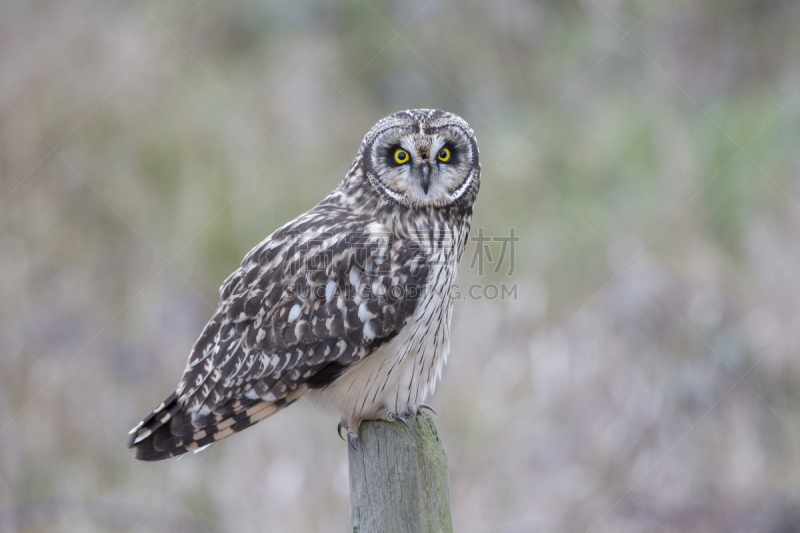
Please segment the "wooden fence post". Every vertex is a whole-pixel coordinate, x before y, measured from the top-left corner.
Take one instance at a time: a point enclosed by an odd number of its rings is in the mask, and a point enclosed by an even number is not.
[[[426,413],[406,418],[408,428],[400,422],[366,421],[361,424],[354,451],[348,445],[352,533],[407,532],[411,533],[452,532],[448,471],[446,456],[431,416]]]

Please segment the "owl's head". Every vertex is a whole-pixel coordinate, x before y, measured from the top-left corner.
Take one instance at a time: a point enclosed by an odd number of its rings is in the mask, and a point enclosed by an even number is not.
[[[474,198],[479,185],[480,173],[479,153],[474,133],[467,123],[456,115],[438,110],[419,109],[397,112],[379,121],[366,135],[362,144],[362,159],[366,175],[370,183],[380,195],[405,207],[445,207]]]

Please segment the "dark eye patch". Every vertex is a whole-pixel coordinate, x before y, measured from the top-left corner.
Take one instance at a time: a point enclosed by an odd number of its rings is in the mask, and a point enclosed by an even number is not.
[[[383,157],[386,163],[390,166],[395,167],[400,167],[407,163],[398,164],[395,160],[394,155],[397,149],[402,149],[401,144],[394,144],[385,149]]]
[[[460,154],[461,154],[460,150],[452,143],[448,141],[436,152],[436,160],[438,164],[451,165],[458,164],[461,160]],[[441,152],[445,148],[450,151],[450,158],[445,162],[441,161],[438,156]]]

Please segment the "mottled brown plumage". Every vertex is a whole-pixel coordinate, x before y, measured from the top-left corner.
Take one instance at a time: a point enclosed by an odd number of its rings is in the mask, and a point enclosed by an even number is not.
[[[355,437],[361,419],[384,418],[415,411],[436,383],[449,350],[449,330],[452,302],[449,295],[468,236],[472,207],[478,191],[480,171],[477,146],[470,126],[456,115],[434,110],[414,110],[396,113],[381,120],[369,131],[347,176],[332,193],[311,210],[283,226],[249,252],[238,269],[221,286],[219,307],[195,344],[178,389],[131,432],[130,446],[140,460],[159,460],[195,450],[241,430],[284,408],[304,395],[340,416],[342,425]],[[400,165],[393,156],[398,150],[407,152],[407,161]]]

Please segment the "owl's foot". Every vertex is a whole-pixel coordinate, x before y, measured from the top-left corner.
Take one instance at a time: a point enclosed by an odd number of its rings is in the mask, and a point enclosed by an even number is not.
[[[401,422],[407,427],[409,427],[404,417],[401,416],[396,413],[386,410],[382,415],[377,418],[385,421],[392,422],[396,420]]]
[[[344,441],[345,439],[342,433],[342,429],[347,429],[347,441],[352,448],[356,451],[355,441],[358,437],[358,427],[362,421],[358,421],[354,430],[352,430],[350,425],[344,425],[349,421],[341,420],[337,426],[337,433]],[[408,428],[408,424],[404,417],[392,412],[386,411],[380,416],[376,418],[391,422],[396,421],[400,421]]]
[[[393,420],[397,420],[401,422],[407,427],[408,427],[406,420],[402,417],[394,413],[390,413],[389,412],[388,417]]]
[[[360,420],[354,431],[349,428],[342,423],[345,421],[340,421],[337,426],[337,433],[343,441],[346,438],[342,435],[341,431],[343,428],[347,430],[347,441],[354,451],[356,451],[355,444],[355,440],[358,436],[358,425],[360,425]]]
[[[426,404],[422,403],[421,402],[418,406],[417,410],[417,414],[421,413],[422,409],[426,409],[430,411],[435,415],[438,416],[438,415],[434,409],[430,406]]]

